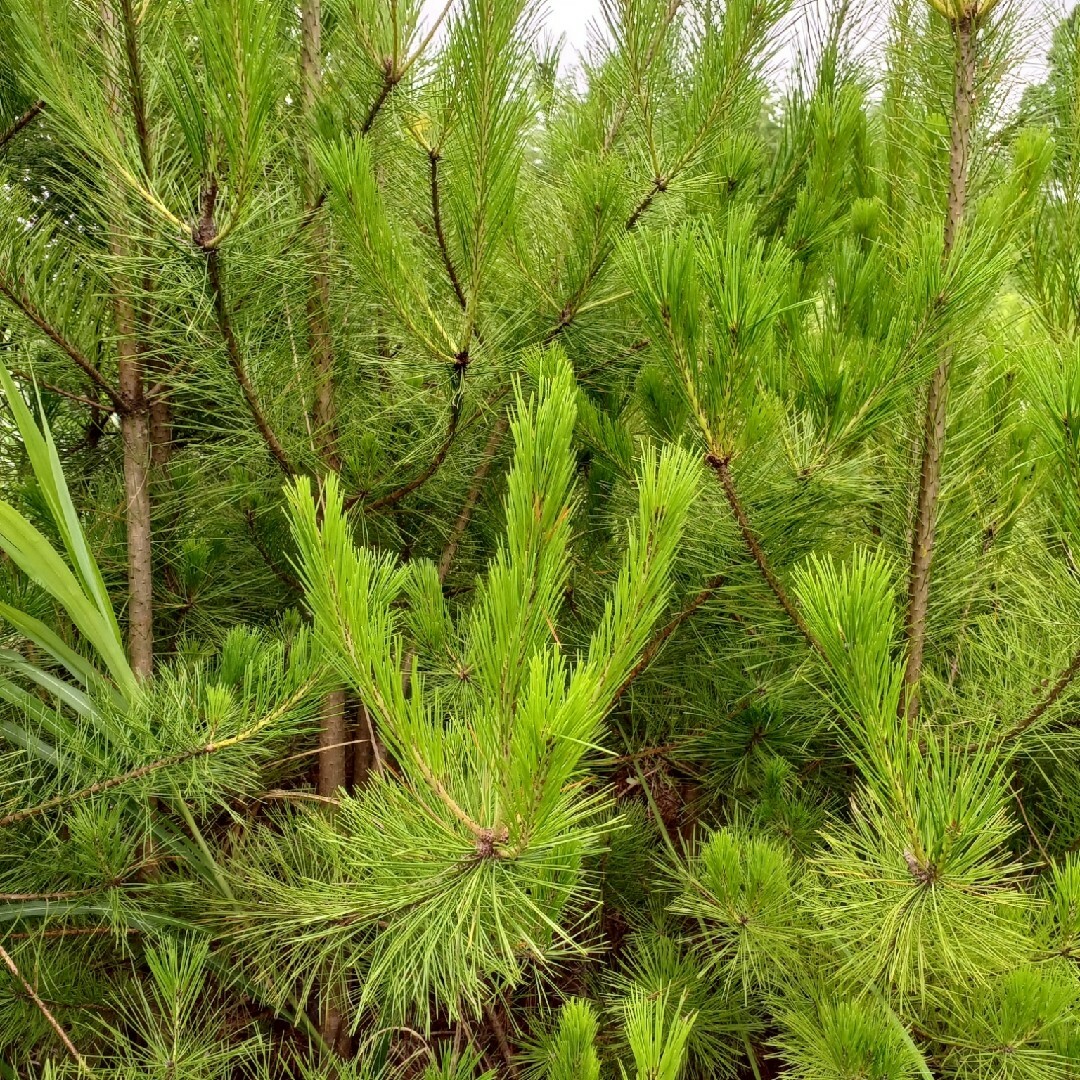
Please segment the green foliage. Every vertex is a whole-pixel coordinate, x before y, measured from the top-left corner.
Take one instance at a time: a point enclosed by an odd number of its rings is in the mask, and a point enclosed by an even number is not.
[[[0,0],[0,880],[0,1077],[576,1080],[788,1076],[813,1080],[1065,1080],[1080,1070],[1080,768],[1077,763],[1080,498],[1080,25],[1074,13],[1054,32],[1044,80],[1016,95],[1018,15],[1008,4],[831,4],[816,23],[779,0],[607,0],[580,64],[546,38],[543,7],[524,0],[302,0]],[[919,543],[932,567],[925,621],[912,601]],[[912,671],[916,621],[926,635],[920,670]],[[888,25],[881,55],[861,43]]]

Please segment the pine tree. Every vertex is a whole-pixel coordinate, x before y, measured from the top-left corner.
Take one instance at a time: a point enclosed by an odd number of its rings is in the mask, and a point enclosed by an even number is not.
[[[4,443],[0,536],[0,1076],[598,1079],[602,1077],[1062,1078],[1080,1071],[1080,814],[1076,765],[1080,387],[1075,260],[1080,50],[1075,14],[1055,34],[1046,82],[1015,94],[1020,12],[998,3],[896,1],[879,71],[856,46],[875,15],[843,0],[799,32],[807,45],[782,93],[773,63],[794,18],[786,0],[611,0],[579,72],[569,80],[529,0],[302,0],[0,0],[0,285]]]

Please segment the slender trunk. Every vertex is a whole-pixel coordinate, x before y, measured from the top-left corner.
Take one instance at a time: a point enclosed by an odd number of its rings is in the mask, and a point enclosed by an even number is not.
[[[329,275],[327,271],[328,237],[324,221],[317,217],[313,220],[311,235],[315,261],[306,304],[314,384],[313,425],[321,473],[340,470],[333,385],[333,357],[329,307]],[[328,797],[347,785],[347,769],[351,758],[344,689],[327,693],[320,711],[318,793]],[[315,113],[322,76],[321,51],[321,0],[301,0],[301,101],[307,123],[306,147],[311,147]],[[319,995],[319,1029],[324,1040],[343,1058],[350,1055],[351,1045],[346,1018],[344,987],[330,982]],[[320,188],[315,160],[309,149],[305,152],[303,193],[306,209],[316,207]]]
[[[919,712],[919,686],[923,665],[928,614],[931,574],[941,483],[942,460],[945,448],[951,352],[947,349],[932,377],[927,395],[923,437],[923,447],[909,578],[909,597],[906,627],[907,655],[904,696],[900,704],[910,724],[914,724]],[[976,73],[975,19],[965,15],[954,23],[955,52],[953,112],[951,122],[949,185],[944,232],[944,259],[950,258],[965,215]]]
[[[149,478],[151,451],[149,418],[144,395],[143,369],[138,338],[138,317],[125,274],[119,268],[113,284],[113,303],[119,365],[119,388],[124,407],[121,411],[128,573],[128,650],[130,663],[137,677],[148,678],[153,672],[153,600],[151,508]],[[110,114],[119,129],[122,125],[121,58],[126,55],[131,94],[144,169],[149,164],[145,114],[129,4],[124,5],[124,26],[118,27],[115,11],[107,1],[100,6],[106,56],[109,61],[104,88]],[[120,229],[110,239],[110,253],[119,265],[131,254]],[[117,39],[123,34],[123,54]]]
[[[327,268],[329,239],[323,220],[313,221],[312,238],[316,268],[312,276],[307,304],[310,344],[315,380],[314,417],[318,451],[325,467],[332,470],[340,469],[336,429],[336,412],[333,391],[332,368],[333,356],[329,309],[329,276]],[[301,71],[303,108],[310,128],[313,123],[322,76],[321,55],[321,0],[303,0],[301,7]],[[314,205],[320,187],[317,166],[309,149],[305,156],[304,197],[308,206]]]
[[[341,468],[337,445],[332,373],[333,352],[329,314],[329,276],[326,270],[328,237],[323,221],[315,220],[312,227],[315,268],[310,281],[307,305],[310,350],[315,385],[313,417],[317,449],[323,471],[335,471]],[[320,719],[318,792],[327,796],[346,784],[349,753],[344,691],[333,691],[324,699]],[[301,79],[302,105],[309,128],[313,125],[322,76],[321,53],[321,0],[303,0],[301,7]],[[305,154],[303,191],[306,204],[312,206],[319,188],[316,163],[310,151]]]
[[[150,488],[151,443],[149,417],[143,398],[143,374],[135,337],[136,323],[133,305],[128,297],[117,289],[114,303],[118,340],[120,389],[130,404],[121,418],[128,566],[128,649],[130,662],[137,677],[150,677],[153,669],[153,607],[152,540]]]
[[[342,689],[328,692],[323,701],[320,713],[318,794],[330,797],[347,783],[348,745],[350,740],[345,712],[345,693]]]

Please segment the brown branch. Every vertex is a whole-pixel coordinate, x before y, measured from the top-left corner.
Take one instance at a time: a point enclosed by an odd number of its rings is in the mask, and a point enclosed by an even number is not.
[[[787,592],[783,584],[771,568],[764,552],[753,530],[734,483],[730,468],[730,458],[709,453],[706,460],[719,478],[726,498],[739,527],[744,543],[757,564],[761,574],[783,608],[812,649],[824,658],[825,654],[821,645],[813,634]]]
[[[30,373],[17,369],[11,369],[10,373],[15,378],[42,387],[48,391],[88,406],[93,409],[102,410],[102,401],[90,398],[65,389],[57,385],[38,379]]]
[[[391,92],[401,79],[401,74],[394,69],[393,62],[388,60],[384,67],[384,77],[379,91],[370,108],[360,129],[362,135],[368,135],[380,111],[387,100]]]
[[[681,625],[712,597],[725,581],[724,575],[717,575],[707,581],[704,587],[683,606],[670,621],[657,631],[646,645],[638,661],[630,671],[612,699],[612,705],[621,698],[633,683],[650,665],[659,653],[662,647]]]
[[[438,175],[438,166],[441,159],[438,151],[433,148],[429,152],[430,180],[430,192],[433,222],[438,246],[444,267],[462,311],[467,308],[467,301],[456,270],[453,264],[447,243],[442,222]]]
[[[35,103],[14,122],[0,137],[0,150],[45,110],[45,103],[42,99]]]
[[[7,940],[43,939],[84,936],[96,936],[113,935],[117,933],[132,935],[142,933],[140,928],[124,928],[119,930],[111,926],[99,926],[97,927],[67,927],[10,933],[6,935]]]
[[[121,0],[121,17],[128,74],[128,88],[136,131],[136,136],[142,167],[148,179],[152,174],[152,162],[150,150],[150,139],[140,58],[136,33],[136,20],[132,7],[132,0]]]
[[[614,249],[615,244],[607,244],[593,261],[582,280],[561,309],[557,323],[548,331],[543,340],[544,344],[550,344],[572,323],[579,313],[585,295],[598,276]],[[629,234],[636,229],[642,217],[652,204],[657,194],[667,191],[669,182],[667,178],[658,177],[654,179],[649,190],[632,211],[624,226],[624,231]]]
[[[1053,863],[1046,849],[1034,828],[1028,816],[1022,795],[1022,789],[1015,774],[1012,779],[1011,790],[1013,797],[1017,804],[1023,821],[1031,839],[1034,843],[1040,854],[1046,867],[1051,867]]]
[[[999,744],[1012,740],[1025,732],[1040,720],[1062,697],[1080,673],[1080,651],[1078,651],[1064,670],[1051,690],[1032,710],[1023,720],[1008,731],[997,740]]]
[[[0,293],[89,377],[108,397],[117,413],[124,416],[129,410],[129,404],[118,390],[114,389],[84,353],[73,344],[58,330],[49,323],[29,298],[21,294],[5,276],[0,275]]]
[[[243,362],[240,346],[233,327],[223,292],[219,248],[211,247],[205,251],[207,268],[219,330],[225,343],[229,362],[249,410],[264,441],[272,456],[286,476],[293,476],[295,472],[280,441],[263,413]]]
[[[288,588],[301,594],[305,591],[301,582],[296,577],[277,566],[258,534],[254,511],[248,507],[245,511],[245,517],[253,545],[266,565],[278,580]]]
[[[912,725],[917,720],[920,706],[919,693],[928,620],[931,577],[947,426],[947,408],[952,354],[947,348],[932,376],[927,394],[923,428],[923,443],[909,574],[908,607],[905,623],[906,661],[903,692],[897,711]],[[977,61],[976,48],[977,24],[974,15],[965,15],[952,21],[955,50],[953,81],[953,105],[950,126],[949,184],[944,227],[943,263],[950,259],[966,214],[972,120],[976,90]]]
[[[0,893],[0,902],[58,902],[95,894],[106,888],[114,887],[116,883],[114,882],[106,886],[84,889],[52,892],[30,893]]]
[[[507,1072],[512,1080],[517,1080],[520,1074],[514,1059],[512,1049],[509,1043],[504,1025],[490,1002],[484,1001],[483,1006],[485,1016],[494,1035],[501,1054],[506,1065]]]
[[[464,388],[464,372],[469,362],[467,355],[463,355],[455,365],[455,388],[446,437],[429,464],[416,476],[404,484],[369,502],[362,492],[349,497],[344,503],[347,510],[361,501],[368,512],[375,512],[394,505],[419,488],[434,476],[444,463],[452,447],[459,429],[459,423],[463,406]]]
[[[637,205],[625,223],[625,232],[632,232],[640,221],[642,217],[651,206],[657,195],[666,191],[668,186],[668,181],[664,178],[658,176],[653,182],[649,190]]]
[[[0,957],[9,971],[21,984],[26,993],[61,1041],[81,1070],[89,1071],[86,1061],[79,1052],[63,1028],[56,1019],[28,981],[22,975],[10,954],[0,945]]]
[[[438,572],[440,582],[444,582],[455,559],[461,541],[466,531],[499,448],[509,428],[509,416],[504,412],[495,424],[473,476],[472,484],[457,518],[439,561]]]

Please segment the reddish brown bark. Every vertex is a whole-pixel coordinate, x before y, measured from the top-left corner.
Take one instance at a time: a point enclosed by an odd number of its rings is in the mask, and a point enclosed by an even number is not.
[[[951,354],[947,349],[931,379],[927,394],[923,436],[923,447],[909,577],[909,590],[906,626],[907,658],[904,696],[900,704],[909,723],[914,723],[919,711],[919,687],[923,666],[929,606],[931,574],[941,487],[942,463],[945,447]],[[976,59],[974,18],[966,16],[954,22],[955,53],[953,114],[951,120],[949,183],[944,231],[944,259],[948,260],[954,248],[966,211],[971,132],[975,93]]]

